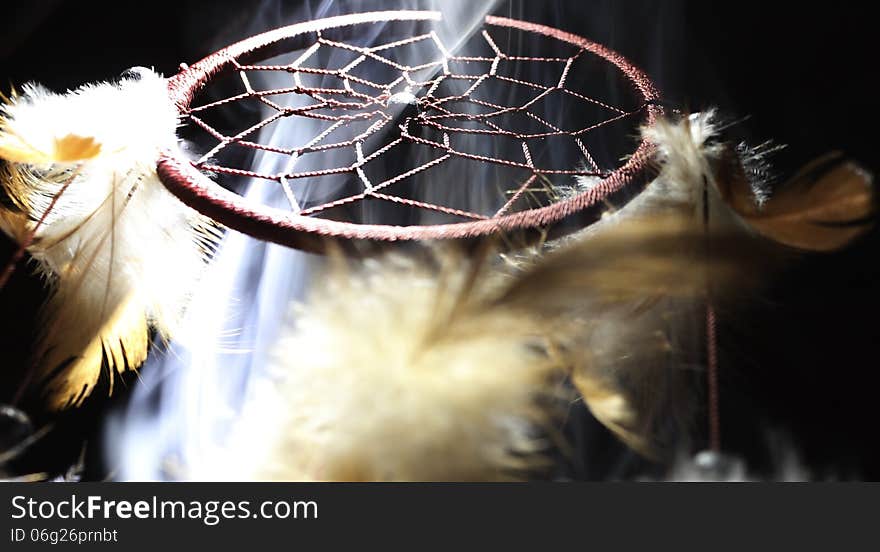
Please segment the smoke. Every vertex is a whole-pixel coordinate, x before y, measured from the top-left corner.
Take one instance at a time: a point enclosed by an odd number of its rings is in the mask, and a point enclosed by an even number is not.
[[[273,423],[273,389],[279,375],[266,372],[266,353],[275,341],[292,302],[299,300],[322,259],[313,255],[256,240],[235,232],[227,233],[199,291],[193,297],[184,326],[189,330],[163,353],[154,352],[126,410],[111,418],[108,426],[111,464],[118,466],[118,480],[244,479],[257,458],[266,429]],[[374,9],[439,9],[445,17],[432,28],[445,43],[455,49],[475,30],[494,3],[464,1],[411,1],[392,6],[387,2],[334,2],[328,0],[295,6],[272,0],[247,17],[227,13],[227,19],[241,22],[240,37],[226,31],[224,38],[235,40],[298,21]],[[323,121],[298,118],[296,124],[269,125],[261,130],[258,142],[283,147],[306,144],[327,125]],[[307,156],[295,160],[261,150],[249,162],[253,171],[270,173],[315,168]],[[244,182],[246,196],[260,203],[289,210],[291,202],[281,187],[263,182]],[[296,188],[296,201],[305,206],[337,193],[346,183],[307,183]],[[282,87],[290,83],[277,81],[289,75],[266,73],[255,76],[251,83],[255,88]],[[382,28],[375,25],[359,39],[364,46],[372,46]],[[304,98],[291,95],[275,100],[295,108]],[[303,51],[286,53],[281,61],[288,63],[303,55]],[[321,60],[333,68],[344,60],[332,57]],[[257,115],[265,117],[265,105]]]

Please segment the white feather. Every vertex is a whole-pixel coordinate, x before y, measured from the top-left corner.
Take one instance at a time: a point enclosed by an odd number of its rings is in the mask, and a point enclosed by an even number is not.
[[[111,374],[140,364],[146,354],[148,323],[167,338],[177,326],[192,288],[197,282],[214,237],[206,221],[167,192],[154,171],[160,151],[177,149],[178,111],[167,96],[166,80],[150,70],[140,69],[139,78],[84,86],[61,96],[31,84],[3,110],[3,138],[11,137],[50,158],[59,142],[70,136],[91,139],[101,148],[98,154],[81,159],[32,164],[8,162],[3,184],[15,203],[25,210],[31,230],[52,202],[56,201],[28,250],[54,289],[45,311],[42,334],[35,357],[42,378],[73,357],[75,361],[48,384],[52,408],[80,402],[98,380],[102,357],[107,356]]]

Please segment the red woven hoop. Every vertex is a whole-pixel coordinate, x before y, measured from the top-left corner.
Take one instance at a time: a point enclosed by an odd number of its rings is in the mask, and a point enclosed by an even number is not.
[[[311,217],[261,204],[226,189],[206,176],[188,160],[170,151],[160,156],[157,168],[161,180],[170,191],[187,205],[228,227],[260,239],[294,247],[315,248],[315,238],[334,237],[349,240],[426,240],[476,237],[503,231],[548,227],[603,200],[621,189],[646,170],[652,146],[643,140],[626,163],[607,175],[603,180],[579,195],[545,206],[475,221],[445,224],[401,226],[378,224],[362,224]],[[438,20],[442,17],[438,12],[412,11],[388,11],[347,15],[300,23],[270,31],[234,44],[211,55],[184,70],[169,80],[169,94],[182,113],[188,113],[193,96],[217,73],[228,68],[242,55],[259,56],[288,39],[307,33],[354,25],[394,21],[415,21]],[[486,25],[534,33],[565,42],[592,53],[617,67],[636,89],[645,110],[645,124],[651,124],[662,111],[657,90],[647,76],[618,53],[579,36],[546,26],[505,18],[489,16],[485,20]]]

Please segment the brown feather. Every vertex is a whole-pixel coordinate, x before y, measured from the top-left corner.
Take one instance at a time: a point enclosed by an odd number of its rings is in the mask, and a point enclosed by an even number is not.
[[[706,247],[706,233],[701,224],[674,212],[630,219],[576,241],[549,254],[509,284],[497,300],[509,306],[516,306],[549,314],[563,313],[588,305],[592,308],[652,297],[692,297],[705,295],[709,280],[716,286],[731,284],[740,287],[750,280],[742,274],[741,267],[761,261],[747,245],[748,237],[738,234],[712,235],[711,248]]]
[[[595,417],[625,443],[646,456],[660,456],[673,439],[686,433],[694,412],[696,393],[688,366],[699,364],[699,331],[693,327],[711,289],[714,294],[729,296],[760,284],[759,267],[765,264],[761,249],[756,249],[747,233],[733,232],[713,234],[708,248],[706,229],[683,209],[674,207],[658,212],[626,219],[617,224],[610,224],[536,259],[533,264],[511,279],[494,300],[495,304],[542,320],[550,335],[562,345],[573,383]]]
[[[751,189],[741,167],[729,162],[726,170],[722,170],[717,183],[722,196],[730,206],[753,230],[770,239],[789,246],[812,251],[831,251],[841,248],[866,232],[872,226],[876,205],[872,175],[856,163],[843,157],[839,152],[832,152],[809,163],[760,206],[750,197]]]

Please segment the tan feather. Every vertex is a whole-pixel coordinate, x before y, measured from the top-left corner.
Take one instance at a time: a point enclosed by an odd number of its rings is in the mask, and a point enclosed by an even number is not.
[[[759,285],[764,259],[745,233],[713,234],[708,248],[706,230],[681,208],[625,219],[578,238],[535,260],[533,265],[511,279],[494,300],[495,304],[520,312],[521,316],[539,317],[545,327],[553,329],[555,339],[564,341],[573,382],[595,417],[633,448],[650,456],[668,444],[666,432],[684,432],[694,405],[695,394],[687,368],[701,361],[693,352],[701,349],[693,323],[703,311],[710,289],[716,298],[744,292]],[[658,432],[659,425],[669,426]]]
[[[744,237],[736,234],[712,236],[712,248],[706,248],[706,232],[700,223],[675,213],[659,213],[649,216],[630,218],[569,243],[548,255],[512,283],[498,300],[503,303],[556,313],[579,308],[585,303],[598,307],[618,304],[623,301],[640,300],[650,296],[693,297],[706,295],[709,280],[719,285],[739,277],[743,263],[756,260],[753,254],[743,247]]]
[[[17,243],[22,243],[28,232],[28,222],[27,217],[24,213],[0,208],[0,229]]]
[[[789,246],[812,251],[829,251],[841,248],[864,233],[872,226],[876,211],[876,202],[872,175],[853,161],[845,159],[839,152],[832,152],[809,163],[787,182],[781,186],[761,206],[751,201],[748,192],[749,184],[739,165],[728,161],[727,168],[717,182],[723,197],[752,229],[770,239]]]
[[[68,297],[59,294],[46,308],[45,317],[55,330],[41,340],[42,346],[51,348],[37,351],[36,355],[42,368],[41,381],[49,410],[57,410],[80,405],[96,386],[101,374],[102,366],[106,366],[110,394],[114,387],[115,373],[140,366],[146,359],[149,342],[149,330],[145,313],[141,304],[129,298],[117,306],[112,313],[88,317],[88,305],[77,304],[75,294]],[[58,334],[59,327],[64,329],[64,334]],[[74,351],[76,356],[69,356]]]
[[[369,263],[361,270],[333,271],[316,287],[306,305],[296,311],[296,325],[288,329],[276,348],[273,364],[282,381],[280,388],[281,419],[270,460],[256,475],[260,478],[295,480],[506,480],[545,466],[546,433],[553,418],[555,385],[566,369],[546,346],[545,331],[534,318],[520,316],[503,307],[489,307],[484,300],[486,279],[472,277],[480,270],[461,256],[441,255],[438,263],[423,263],[395,256]]]
[[[272,479],[371,480],[474,480],[503,479],[542,466],[542,444],[525,436],[552,433],[552,412],[541,407],[540,397],[552,396],[553,382],[569,375],[594,416],[634,448],[647,453],[653,446],[644,416],[634,410],[622,374],[603,369],[613,363],[596,361],[605,351],[590,347],[601,328],[608,328],[607,311],[622,299],[658,290],[639,278],[609,287],[595,285],[597,278],[576,276],[598,267],[604,276],[626,278],[626,272],[613,272],[614,258],[597,263],[590,248],[581,244],[554,252],[549,259],[534,259],[534,267],[506,276],[498,269],[477,268],[463,257],[446,257],[442,271],[413,261],[387,260],[370,263],[364,271],[331,273],[297,314],[297,323],[277,345],[274,366],[282,378],[280,397],[282,422],[270,463],[257,476]],[[682,263],[658,271],[680,271],[693,268]],[[621,243],[619,260],[627,252]],[[650,241],[638,245],[650,250]]]
[[[100,154],[101,145],[95,141],[93,137],[70,134],[56,138],[48,151],[40,149],[28,143],[14,132],[0,128],[0,159],[15,163],[42,165],[56,163],[71,163],[91,159]]]
[[[283,420],[269,468],[260,476],[283,479],[434,480],[494,479],[508,477],[512,468],[539,467],[542,449],[521,436],[552,432],[551,416],[535,399],[552,395],[551,384],[568,375],[597,419],[632,447],[649,455],[658,444],[652,428],[662,414],[655,406],[670,387],[657,384],[665,373],[659,365],[670,353],[669,339],[657,335],[683,309],[676,301],[699,299],[705,296],[707,274],[720,281],[741,283],[742,263],[754,261],[741,237],[722,240],[712,256],[701,253],[693,225],[676,211],[614,226],[511,268],[496,262],[484,263],[446,254],[433,263],[397,258],[369,262],[362,270],[331,271],[297,314],[298,320],[276,347],[275,367],[283,381],[280,399]],[[533,429],[510,435],[492,425],[498,417],[510,419],[516,427]],[[640,358],[638,365],[619,357],[623,353]],[[625,344],[640,347],[638,351],[620,351]],[[654,384],[647,398],[643,382]],[[602,340],[620,340],[607,347]]]
[[[531,305],[551,316],[555,311],[588,318],[588,327],[579,346],[589,355],[573,372],[573,382],[585,398],[599,393],[593,404],[602,404],[602,397],[613,392],[608,414],[591,407],[596,417],[632,447],[653,457],[665,452],[664,447],[687,434],[696,409],[699,392],[692,368],[702,365],[701,320],[708,302],[753,290],[777,263],[735,221],[730,209],[715,193],[712,184],[717,161],[728,149],[718,138],[718,124],[713,110],[675,119],[660,119],[654,126],[642,128],[642,136],[656,146],[654,160],[660,172],[647,188],[618,211],[609,211],[600,221],[553,247],[555,251],[539,261],[535,269],[517,280],[501,299]],[[709,224],[703,218],[708,208]]]

